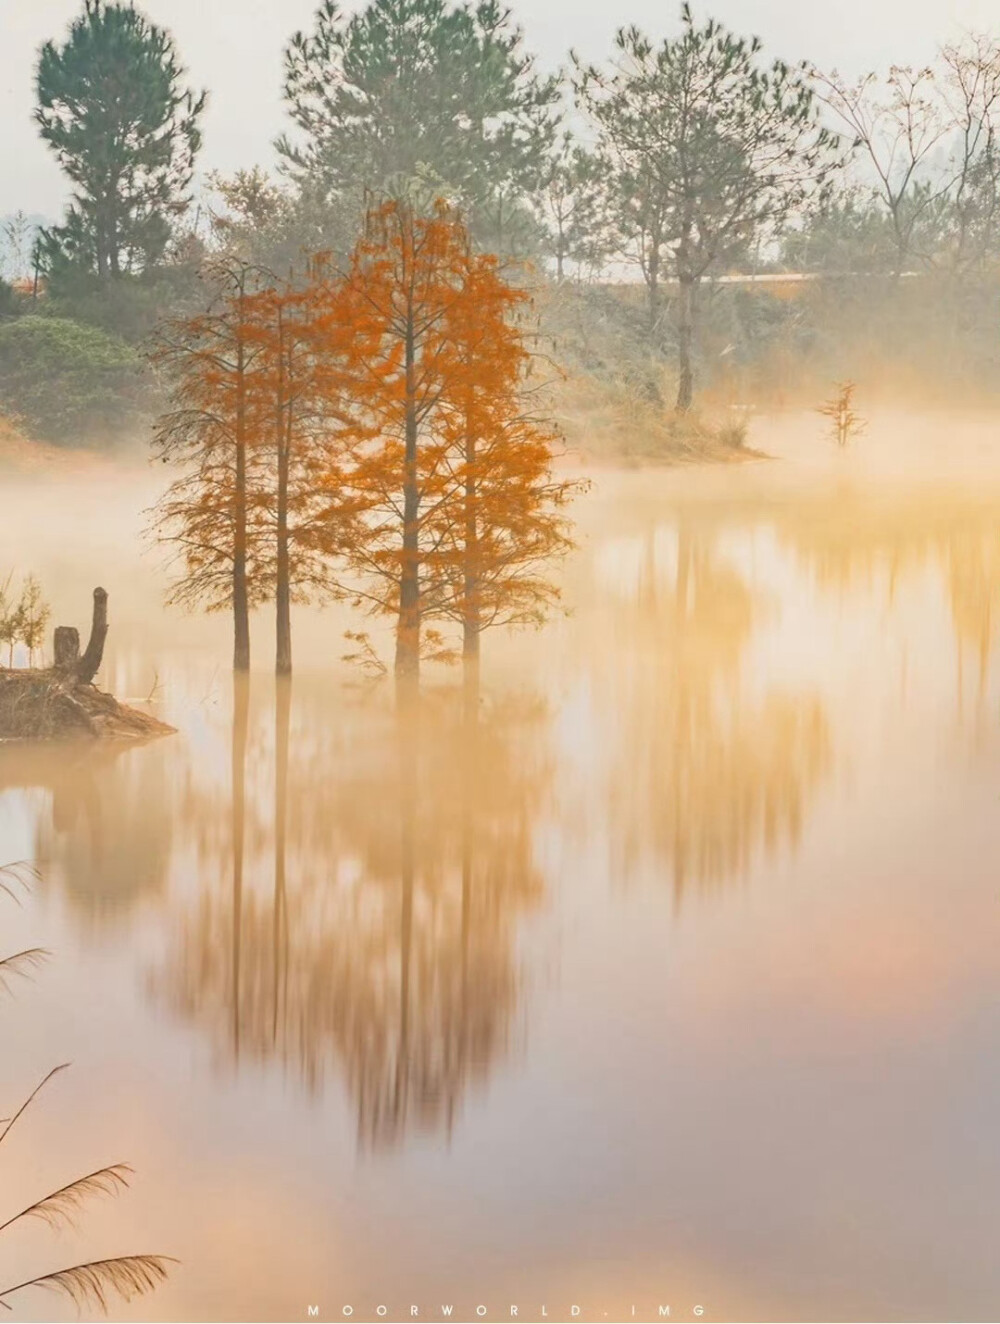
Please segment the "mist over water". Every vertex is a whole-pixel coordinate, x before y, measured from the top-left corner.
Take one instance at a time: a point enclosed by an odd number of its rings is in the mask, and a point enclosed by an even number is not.
[[[4,1157],[12,1202],[104,1162],[129,1161],[138,1173],[127,1203],[95,1205],[71,1240],[74,1259],[156,1250],[182,1262],[139,1310],[143,1318],[279,1319],[354,1314],[441,1318],[441,1303],[496,1319],[582,1309],[584,1319],[672,1316],[743,1319],[990,1318],[996,1315],[1000,995],[998,662],[1000,542],[996,414],[873,414],[868,434],[844,453],[825,443],[815,414],[756,420],[749,442],[778,458],[735,465],[600,470],[574,510],[579,548],[562,569],[566,611],[539,633],[502,634],[484,644],[483,706],[470,717],[455,673],[431,669],[419,712],[399,721],[390,694],[342,664],[347,610],[296,611],[294,678],[275,685],[269,620],[254,620],[254,674],[234,689],[227,621],[166,610],[163,556],[139,536],[160,475],[116,466],[13,483],[0,564],[33,569],[53,600],[53,622],[83,625],[94,584],[109,589],[111,623],[102,686],[175,724],[178,734],[134,749],[0,746],[0,860],[32,859],[42,875],[22,907],[4,905],[4,947],[45,946],[53,960],[3,1004],[5,1095],[22,1097],[56,1061],[74,1064]],[[2,1249],[4,1267],[43,1273],[60,1257],[44,1229],[21,1226]],[[19,1319],[73,1318],[73,1306],[42,1296],[18,1300]]]

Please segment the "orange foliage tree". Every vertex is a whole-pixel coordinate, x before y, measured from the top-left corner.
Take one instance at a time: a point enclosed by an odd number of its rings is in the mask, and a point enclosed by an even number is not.
[[[552,424],[532,412],[529,384],[532,362],[525,319],[528,295],[505,280],[497,258],[467,250],[461,269],[460,297],[451,303],[442,333],[447,347],[437,427],[446,447],[446,465],[454,498],[439,505],[430,527],[441,573],[430,613],[453,619],[462,626],[466,683],[473,694],[478,692],[480,635],[491,626],[540,624],[560,593],[546,573],[553,559],[572,548],[564,508],[582,484],[553,476],[553,454],[560,435]]]
[[[235,632],[234,665],[238,671],[249,668],[249,609],[273,598],[276,605],[276,672],[291,672],[291,602],[336,590],[328,558],[350,523],[340,454],[349,412],[342,396],[351,346],[365,341],[348,318],[321,261],[315,259],[301,278],[278,283],[270,274],[230,258],[214,270],[220,290],[207,313],[169,323],[160,329],[153,354],[171,377],[172,409],[160,418],[153,439],[158,457],[182,468],[157,507],[156,526],[160,536],[179,545],[183,569],[171,597],[184,605],[204,604],[211,610],[233,605]]]
[[[157,458],[182,470],[157,505],[154,527],[161,538],[177,545],[182,570],[170,598],[185,606],[204,604],[208,610],[232,609],[234,621],[234,669],[247,670],[250,664],[249,610],[267,595],[261,514],[264,488],[261,442],[265,426],[260,387],[262,372],[261,342],[255,326],[255,307],[266,275],[243,261],[224,259],[206,273],[213,292],[207,311],[189,318],[171,320],[159,326],[150,355],[169,380],[171,408],[158,419],[152,443]]]
[[[367,349],[358,354],[355,396],[365,426],[352,479],[366,517],[347,557],[370,585],[358,596],[397,618],[395,670],[400,682],[415,682],[419,672],[422,624],[438,617],[462,623],[467,674],[478,676],[479,636],[488,625],[536,622],[557,595],[541,565],[570,545],[562,509],[575,485],[554,480],[551,473],[555,430],[527,412],[524,385],[531,357],[521,316],[527,298],[504,279],[496,258],[474,254],[461,219],[440,201],[424,216],[409,202],[396,200],[371,209],[342,291],[367,338]]]
[[[458,296],[458,274],[464,251],[464,233],[442,203],[423,217],[407,201],[394,201],[370,208],[340,293],[352,312],[369,349],[358,357],[353,391],[362,421],[352,482],[366,516],[363,533],[348,550],[348,560],[366,579],[358,598],[397,617],[395,664],[396,677],[403,685],[416,683],[419,672],[424,579],[432,570],[433,556],[423,532],[450,491],[444,460],[448,445],[432,428],[445,386],[443,371],[446,357],[444,325],[451,304]]]
[[[476,690],[480,634],[492,625],[539,623],[559,593],[547,575],[548,563],[571,546],[564,509],[577,484],[560,480],[552,473],[557,430],[531,410],[528,298],[506,279],[496,258],[474,252],[460,218],[440,201],[422,214],[411,201],[395,200],[372,207],[345,273],[318,257],[283,282],[233,259],[218,264],[218,295],[206,314],[168,324],[160,333],[156,356],[171,372],[174,408],[160,419],[154,439],[159,456],[183,469],[157,509],[160,534],[180,544],[184,568],[174,600],[234,609],[236,669],[249,666],[249,608],[273,597],[276,604],[276,670],[291,671],[291,602],[341,591],[348,570],[357,600],[396,618],[395,672],[403,690],[418,682],[422,642],[441,640],[429,621],[456,622],[462,630],[466,676]]]

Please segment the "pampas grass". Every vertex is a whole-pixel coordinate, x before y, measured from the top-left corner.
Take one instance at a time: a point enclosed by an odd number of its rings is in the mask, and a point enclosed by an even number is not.
[[[52,955],[45,948],[31,948],[0,960],[0,990],[9,994],[11,991],[10,980],[17,977],[30,979],[33,972]]]
[[[38,1218],[51,1227],[73,1226],[81,1207],[90,1196],[102,1195],[115,1196],[128,1186],[133,1170],[128,1164],[116,1164],[88,1174],[47,1195],[0,1224],[0,1233],[25,1218]]]
[[[10,1312],[13,1308],[7,1298],[32,1288],[58,1293],[70,1299],[79,1310],[86,1306],[105,1313],[112,1297],[117,1295],[127,1302],[154,1289],[165,1279],[174,1260],[167,1256],[143,1254],[87,1262],[50,1272],[4,1288],[0,1284],[0,1307]],[[86,1203],[94,1197],[116,1197],[128,1188],[134,1170],[126,1163],[117,1163],[94,1170],[45,1195],[0,1222],[0,1235],[23,1220],[36,1219],[52,1229],[74,1226]],[[43,948],[30,948],[0,960],[0,988],[9,993],[11,979],[30,976],[51,954]],[[25,890],[38,875],[30,865],[18,864],[0,867],[0,891],[20,905],[19,891]],[[48,1083],[70,1066],[62,1064],[52,1069],[34,1088],[10,1119],[0,1120],[0,1146]]]
[[[38,870],[26,860],[5,865],[0,866],[0,891],[19,906],[22,904],[20,894],[28,889],[32,883],[37,882],[40,876]]]
[[[67,1297],[80,1309],[88,1305],[107,1312],[110,1297],[116,1293],[127,1302],[152,1290],[168,1276],[170,1264],[177,1263],[169,1257],[150,1255],[138,1255],[84,1263],[28,1280],[0,1292],[0,1306],[12,1310],[5,1298],[23,1290],[38,1288],[59,1293]]]

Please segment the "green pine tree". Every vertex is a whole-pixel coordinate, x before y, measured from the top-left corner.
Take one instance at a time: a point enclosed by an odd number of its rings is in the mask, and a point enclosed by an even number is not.
[[[186,210],[194,159],[201,142],[198,126],[207,95],[184,89],[184,73],[169,33],[151,23],[130,5],[85,0],[83,13],[74,20],[63,45],[47,41],[40,50],[36,76],[37,107],[34,115],[42,136],[72,183],[73,199],[63,225],[44,232],[39,252],[49,270],[68,264],[105,280],[152,266],[164,255],[175,219]]]
[[[739,38],[713,19],[698,26],[687,3],[682,8],[680,33],[656,46],[633,25],[617,32],[617,60],[607,72],[576,63],[577,97],[596,125],[606,176],[613,181],[622,244],[638,255],[648,287],[651,332],[658,333],[660,285],[664,273],[676,281],[677,409],[687,411],[693,399],[699,285],[762,237],[774,234],[815,195],[836,165],[836,139],[819,123],[819,107],[806,66],[792,67],[779,60],[765,66],[758,38]]]
[[[312,33],[296,33],[285,52],[285,98],[300,135],[296,143],[283,136],[277,147],[298,182],[324,191],[327,196],[391,192],[414,177],[466,208],[483,238],[497,247],[509,246],[513,229],[524,230],[528,198],[545,177],[557,127],[558,78],[539,76],[507,11],[494,0],[450,6],[443,0],[374,0],[358,14],[346,16],[333,0],[322,0]]]

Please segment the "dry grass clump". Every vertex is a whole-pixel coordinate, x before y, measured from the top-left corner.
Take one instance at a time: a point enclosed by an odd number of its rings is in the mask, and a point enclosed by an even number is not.
[[[638,462],[682,462],[744,458],[757,454],[746,447],[749,421],[745,412],[730,411],[718,417],[694,413],[678,414],[663,402],[663,393],[642,376],[623,374],[609,380],[580,375],[561,384],[558,397],[559,419],[569,445],[587,459]]]
[[[664,424],[665,433],[679,449],[693,454],[694,458],[720,458],[719,452],[737,452],[745,450],[749,427],[747,413],[734,413],[716,420],[697,414],[671,414]]]

